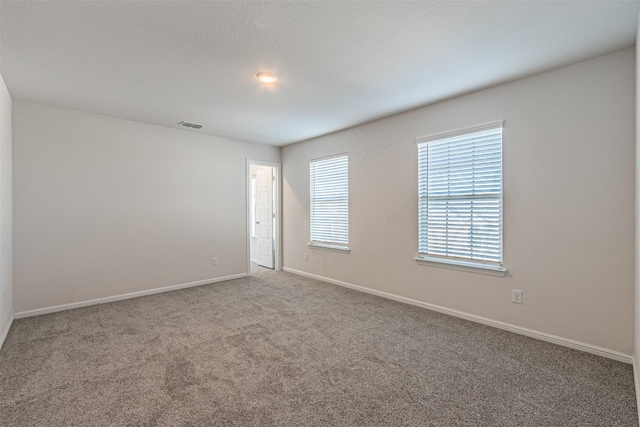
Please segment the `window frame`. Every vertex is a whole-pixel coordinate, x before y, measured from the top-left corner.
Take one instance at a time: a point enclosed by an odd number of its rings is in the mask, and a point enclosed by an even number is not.
[[[502,120],[425,137],[416,138],[418,149],[418,255],[414,258],[418,264],[493,275],[504,276],[507,271],[504,265],[504,145],[504,121]],[[500,251],[499,262],[485,261],[475,259],[432,254],[420,252],[420,238],[422,227],[429,227],[420,223],[420,212],[422,203],[420,199],[421,180],[420,174],[426,172],[426,166],[420,167],[420,147],[426,144],[460,136],[487,131],[501,128],[500,149],[500,194],[499,198],[500,208],[499,225],[500,223],[499,233]],[[470,200],[474,195],[460,195],[460,200]],[[446,200],[455,200],[455,198],[448,199]]]
[[[328,156],[309,160],[309,228],[310,226],[308,247],[330,250],[345,253],[350,253],[349,241],[350,237],[349,222],[349,207],[350,203],[349,186],[349,152]],[[314,176],[314,169],[313,165],[319,163],[337,159],[344,158],[346,159],[346,221],[346,242],[342,241],[334,241],[315,239],[313,238],[314,222],[313,224],[314,217],[313,213],[314,211],[316,198],[314,198],[315,189],[313,186],[315,181]]]

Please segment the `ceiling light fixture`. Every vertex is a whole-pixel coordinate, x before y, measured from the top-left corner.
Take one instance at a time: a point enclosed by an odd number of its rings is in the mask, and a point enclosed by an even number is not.
[[[263,83],[274,83],[278,78],[279,77],[275,74],[270,72],[261,72],[256,75],[256,76],[259,81]]]

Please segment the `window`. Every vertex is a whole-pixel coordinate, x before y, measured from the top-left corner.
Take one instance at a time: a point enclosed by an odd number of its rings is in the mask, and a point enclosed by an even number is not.
[[[419,252],[418,260],[445,263],[471,268],[480,268],[503,272],[502,263],[502,121],[483,126],[452,133],[417,140],[419,155]]]
[[[348,250],[349,216],[348,153],[310,161],[310,245],[327,247],[342,250]]]

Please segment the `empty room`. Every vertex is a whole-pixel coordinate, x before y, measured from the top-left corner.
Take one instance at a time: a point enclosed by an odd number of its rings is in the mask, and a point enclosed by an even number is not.
[[[0,1],[0,426],[638,426],[640,327],[640,171],[637,47],[640,1],[54,1]]]

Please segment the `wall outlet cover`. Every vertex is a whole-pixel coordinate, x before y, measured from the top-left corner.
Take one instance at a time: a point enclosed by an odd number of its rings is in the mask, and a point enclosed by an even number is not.
[[[512,289],[512,295],[511,302],[514,303],[518,304],[522,304],[523,300],[523,291],[514,289]]]

